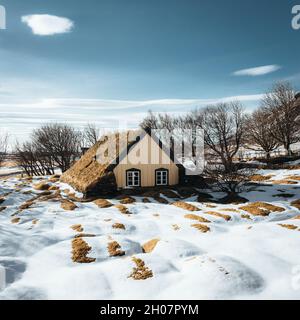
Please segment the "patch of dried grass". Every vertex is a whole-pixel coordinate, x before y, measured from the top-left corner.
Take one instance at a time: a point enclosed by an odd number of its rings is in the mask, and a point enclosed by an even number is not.
[[[143,252],[145,253],[149,253],[153,251],[157,244],[160,240],[161,239],[153,239],[147,242],[143,245],[142,246]]]
[[[296,175],[293,175],[286,177],[286,179],[291,180],[293,180],[300,181],[300,176]]]
[[[155,197],[154,196],[154,200],[155,200],[160,203],[163,204],[169,204],[169,201],[164,198],[163,198],[159,196]]]
[[[172,224],[172,228],[176,231],[177,231],[181,228],[176,224]]]
[[[272,180],[270,181],[274,184],[291,185],[298,184],[296,181],[292,181],[287,179],[283,179],[281,180]]]
[[[165,190],[161,190],[161,193],[168,198],[174,199],[179,198],[180,198],[180,196],[172,190],[168,189],[163,189]]]
[[[250,177],[250,181],[258,182],[270,180],[274,175],[270,175],[264,176],[259,174],[255,174],[257,175],[254,175]]]
[[[44,182],[39,182],[41,183],[36,184],[33,186],[35,190],[41,191],[45,190],[49,190],[50,186],[48,183]]]
[[[291,204],[292,206],[300,210],[300,199],[294,201],[292,201]]]
[[[105,199],[98,199],[93,202],[100,208],[108,208],[112,206],[113,206],[113,204],[107,200]]]
[[[91,237],[96,237],[96,235],[95,234],[81,233],[80,234],[76,234],[74,237],[74,238],[78,238]]]
[[[199,222],[208,223],[212,222],[203,217],[193,214],[186,214],[184,217],[187,219],[195,220]]]
[[[60,175],[54,175],[52,176],[48,179],[48,180],[53,183],[58,182],[60,178]]]
[[[11,223],[16,224],[20,222],[20,218],[16,217],[12,219],[11,218]]]
[[[7,207],[3,206],[4,207],[0,207],[0,212],[4,211]]]
[[[178,201],[171,204],[182,209],[190,211],[202,211],[197,207],[195,206],[182,201]]]
[[[287,229],[294,230],[298,229],[298,227],[294,225],[290,224],[279,224],[279,226],[280,226]]]
[[[281,212],[285,211],[285,209],[281,207],[273,205],[268,203],[260,202],[256,202],[240,207],[240,209],[248,212],[252,214],[252,215],[261,216],[267,216],[272,212]]]
[[[200,224],[201,223],[197,224],[192,224],[191,226],[195,228],[203,233],[206,233],[210,231],[210,228],[206,225]]]
[[[95,261],[96,259],[87,256],[89,252],[90,252],[92,248],[89,246],[87,242],[86,242],[81,238],[77,238],[72,240],[72,258],[73,262],[80,263],[90,263]]]
[[[252,220],[250,216],[251,215],[246,214],[242,214],[241,217],[245,219]]]
[[[208,208],[216,208],[217,206],[213,204],[206,204],[204,205]]]
[[[59,190],[59,187],[54,185],[49,188],[50,191],[54,191]]]
[[[131,204],[136,202],[137,201],[133,198],[129,196],[127,197],[125,197],[122,199],[120,201],[121,204]]]
[[[142,200],[143,203],[150,203],[151,201],[146,197],[145,196]]]
[[[84,230],[81,224],[74,224],[76,225],[72,225],[70,228],[75,231],[79,232],[83,232]]]
[[[126,206],[121,204],[118,204],[114,206],[123,214],[127,214],[127,215],[131,214],[131,213]]]
[[[208,211],[204,213],[210,215],[211,215],[222,218],[227,221],[230,221],[231,220],[231,216],[229,215],[224,214],[217,212],[212,211]]]
[[[34,204],[34,200],[29,200],[27,201],[21,205],[20,204],[19,210],[25,210],[29,208]]]
[[[124,224],[120,223],[114,223],[112,226],[112,228],[117,229],[121,229],[125,230],[126,229]]]
[[[113,242],[108,243],[107,249],[109,253],[110,257],[121,256],[125,255],[125,251],[121,250],[121,246],[120,245],[117,241],[113,241]]]
[[[153,277],[153,272],[146,266],[144,261],[138,258],[134,257],[132,259],[133,261],[136,265],[137,266],[133,268],[133,272],[130,274],[129,278],[133,278],[135,280],[145,280],[149,278]]]
[[[224,209],[219,209],[220,211],[227,212],[234,212],[238,213],[239,211],[239,210],[232,208],[222,208]]]
[[[77,208],[76,204],[75,204],[72,202],[68,200],[64,199],[61,202],[61,208],[67,211],[72,211],[76,209]]]
[[[34,219],[33,221],[32,219],[32,224],[35,225],[39,222],[39,219]]]

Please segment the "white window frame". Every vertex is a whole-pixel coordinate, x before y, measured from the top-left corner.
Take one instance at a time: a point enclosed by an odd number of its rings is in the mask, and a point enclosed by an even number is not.
[[[127,178],[126,183],[127,181],[127,187],[139,187],[141,184],[141,175],[140,171],[136,170],[129,170],[126,172]],[[136,177],[138,178],[137,183],[136,181]]]
[[[160,169],[162,170],[157,170],[155,174],[155,181],[157,186],[164,186],[168,185],[168,174],[169,174],[168,170]],[[160,180],[160,183],[158,183],[158,180]]]

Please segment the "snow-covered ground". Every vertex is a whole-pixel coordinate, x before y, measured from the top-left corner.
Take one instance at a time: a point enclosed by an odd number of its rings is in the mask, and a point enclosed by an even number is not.
[[[197,202],[197,196],[179,200],[196,206],[200,210],[192,212],[171,204],[177,200],[161,196],[171,203],[162,205],[149,196],[150,203],[144,203],[141,197],[135,197],[136,202],[124,205],[132,214],[122,214],[115,205],[108,208],[99,208],[94,202],[84,203],[76,202],[77,208],[71,212],[61,208],[61,200],[55,199],[43,201],[37,200],[27,209],[19,210],[20,206],[42,191],[35,191],[32,186],[41,181],[23,181],[15,177],[0,181],[1,193],[5,200],[0,207],[6,207],[0,214],[0,264],[6,268],[6,286],[0,293],[0,299],[300,299],[300,220],[298,216],[300,211],[290,203],[300,198],[300,181],[296,178],[291,185],[281,181],[279,185],[272,180],[283,180],[290,176],[300,176],[300,170],[260,170],[260,175],[274,175],[271,179],[258,186],[256,190],[241,194],[252,202],[261,201],[283,208],[264,216],[258,216],[241,209],[244,204],[221,204],[202,202]],[[83,232],[82,238],[91,248],[87,256],[96,260],[89,263],[77,263],[72,261],[72,244],[74,237]],[[140,259],[145,263],[143,269],[149,277],[143,280],[136,280],[130,276],[137,266],[132,257]],[[108,244],[116,240],[125,254],[121,256],[111,257],[108,252]],[[142,245],[153,239],[159,240],[151,253],[143,253]],[[66,195],[63,190],[69,187],[58,182],[47,182],[51,185],[58,186],[64,199]],[[187,218],[186,214],[193,214],[206,219],[211,222],[201,222]],[[211,229],[204,233],[191,225],[200,224]],[[125,229],[113,228],[114,223],[124,224]],[[227,216],[214,216],[211,212],[220,213]],[[114,204],[119,204],[119,200],[108,200]],[[213,193],[213,196],[221,198],[222,194]],[[73,230],[74,225],[79,225]]]

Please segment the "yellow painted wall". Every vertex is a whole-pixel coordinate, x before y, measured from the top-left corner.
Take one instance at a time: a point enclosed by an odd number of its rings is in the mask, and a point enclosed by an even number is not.
[[[126,171],[133,168],[141,170],[141,187],[150,187],[155,186],[155,170],[162,168],[169,170],[169,185],[175,185],[179,183],[179,170],[175,163],[171,161],[169,157],[147,133],[133,148],[132,148],[128,154],[120,163],[114,170],[115,178],[116,176],[117,186],[120,188],[126,188]]]

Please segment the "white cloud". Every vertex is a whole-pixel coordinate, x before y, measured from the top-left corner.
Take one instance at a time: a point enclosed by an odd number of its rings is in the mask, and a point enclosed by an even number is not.
[[[43,36],[53,35],[58,34],[71,32],[74,26],[74,22],[68,18],[45,14],[36,14],[30,15],[22,16],[21,20],[31,28],[33,34]]]
[[[268,74],[276,71],[282,68],[278,65],[265,65],[267,66],[263,66],[246,69],[239,70],[234,72],[233,75],[238,76],[259,76]]]
[[[70,108],[74,109],[78,108],[82,109],[99,110],[106,110],[139,109],[147,110],[152,107],[159,107],[157,108],[166,107],[173,111],[173,107],[181,107],[185,108],[210,105],[219,103],[223,103],[232,101],[251,102],[261,100],[264,94],[256,94],[254,95],[246,95],[232,96],[219,98],[197,99],[168,99],[146,100],[118,100],[96,99],[44,99],[36,104],[38,107],[51,108]]]

